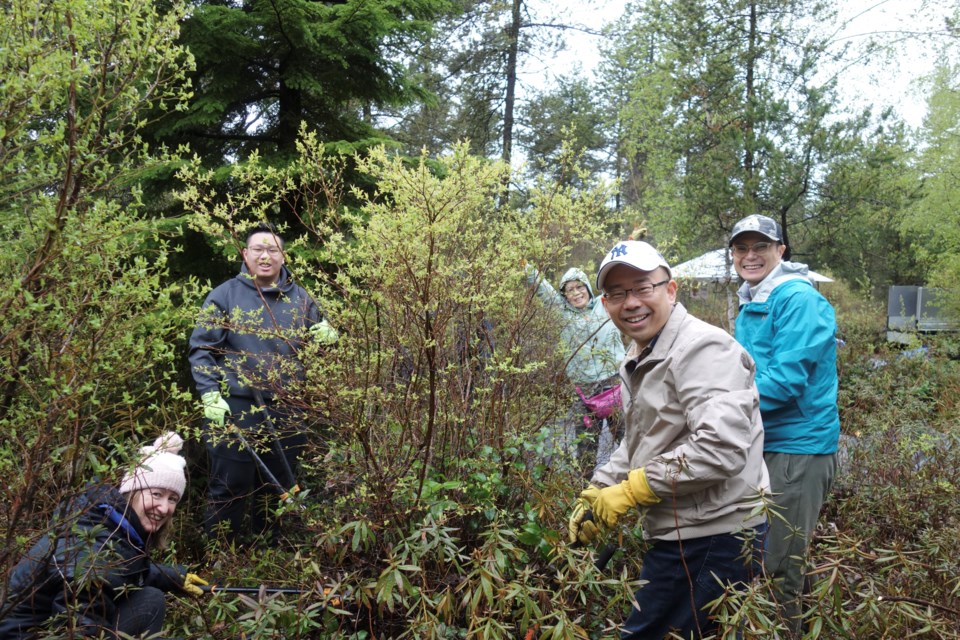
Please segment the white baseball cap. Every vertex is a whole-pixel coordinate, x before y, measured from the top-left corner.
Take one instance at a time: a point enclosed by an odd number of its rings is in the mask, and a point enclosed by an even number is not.
[[[617,264],[624,264],[638,270],[645,271],[653,271],[659,267],[664,267],[668,273],[668,277],[672,277],[670,266],[662,255],[651,245],[642,241],[632,241],[628,240],[617,243],[607,254],[601,263],[596,282],[598,291],[603,291],[603,281],[608,271]]]

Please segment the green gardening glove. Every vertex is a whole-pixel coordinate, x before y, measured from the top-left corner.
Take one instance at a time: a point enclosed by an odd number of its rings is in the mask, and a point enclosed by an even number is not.
[[[314,341],[320,344],[328,345],[337,342],[339,335],[336,329],[324,318],[322,321],[311,326],[309,331]]]
[[[204,416],[210,421],[222,427],[224,424],[225,416],[230,413],[230,407],[217,390],[212,390],[201,395],[201,399],[204,411]]]

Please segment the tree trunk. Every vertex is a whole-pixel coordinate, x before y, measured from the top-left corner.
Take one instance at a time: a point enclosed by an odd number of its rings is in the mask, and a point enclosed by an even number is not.
[[[756,1],[750,3],[749,29],[746,68],[746,81],[744,139],[745,144],[744,155],[744,172],[746,180],[746,185],[750,192],[746,194],[752,201],[756,200],[754,175],[755,171],[754,152],[754,122],[755,114],[753,105],[755,100],[755,73],[758,30]]]
[[[518,54],[519,46],[519,38],[521,26],[521,16],[522,0],[513,0],[511,20],[508,33],[508,42],[506,76],[506,92],[504,105],[502,158],[505,163],[510,164],[512,156],[512,143]]]

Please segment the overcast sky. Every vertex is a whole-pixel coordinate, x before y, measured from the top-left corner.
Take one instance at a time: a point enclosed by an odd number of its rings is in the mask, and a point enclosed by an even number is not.
[[[840,25],[846,24],[845,28],[837,30],[837,42],[850,42],[855,46],[862,46],[871,36],[899,43],[896,56],[888,60],[875,60],[869,64],[858,64],[839,71],[841,96],[853,107],[860,107],[870,103],[878,108],[890,105],[913,127],[920,126],[925,110],[925,100],[913,87],[913,81],[931,71],[936,57],[947,39],[941,37],[935,44],[915,34],[942,31],[943,17],[949,12],[946,6],[958,6],[957,1],[897,0],[837,0],[836,5]],[[541,65],[530,64],[524,80],[537,86],[550,74],[567,74],[577,66],[587,71],[598,63],[598,38],[567,31],[568,50]],[[626,0],[533,0],[535,15],[547,16],[566,4],[573,21],[598,30],[605,24],[615,20],[623,11]]]

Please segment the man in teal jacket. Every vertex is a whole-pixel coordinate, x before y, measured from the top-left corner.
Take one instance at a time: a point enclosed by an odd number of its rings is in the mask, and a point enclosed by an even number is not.
[[[764,456],[778,509],[783,518],[772,518],[764,559],[765,571],[775,580],[776,594],[792,632],[799,636],[801,621],[800,597],[804,580],[804,559],[822,505],[829,492],[835,473],[840,427],[837,403],[836,324],[833,307],[812,285],[806,265],[782,260],[786,248],[778,223],[766,216],[752,215],[737,222],[732,231],[730,243],[735,269],[744,282],[739,290],[740,308],[734,335],[756,361],[756,380],[764,429]]]

